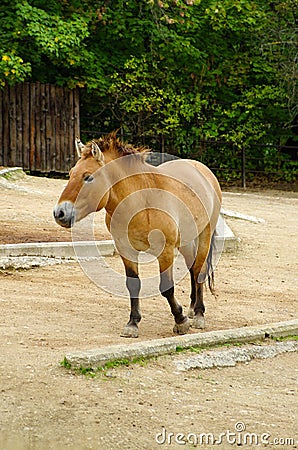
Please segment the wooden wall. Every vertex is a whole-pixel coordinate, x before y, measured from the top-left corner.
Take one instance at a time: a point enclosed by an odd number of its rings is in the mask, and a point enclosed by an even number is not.
[[[48,84],[43,84],[38,83],[26,83],[18,84],[12,87],[7,86],[2,91],[0,88],[0,166],[18,166],[32,172],[51,173],[49,172],[67,173],[75,161],[76,156],[74,139],[79,133],[79,89],[70,90],[66,88]]]

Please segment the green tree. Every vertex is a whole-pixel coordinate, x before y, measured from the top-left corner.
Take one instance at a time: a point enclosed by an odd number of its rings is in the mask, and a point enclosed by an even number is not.
[[[173,149],[181,155],[199,154],[205,151],[200,143],[201,139],[222,140],[232,144],[231,148],[252,147],[256,143],[281,145],[298,133],[294,126],[297,120],[297,4],[295,0],[277,0],[273,2],[240,0],[112,0],[47,0],[3,0],[0,6],[0,82],[2,86],[28,80],[46,82],[82,88],[82,125],[84,129],[106,131],[121,126],[125,132],[137,135],[166,135]],[[229,164],[234,156],[227,150],[224,164]],[[216,153],[209,149],[209,154]]]

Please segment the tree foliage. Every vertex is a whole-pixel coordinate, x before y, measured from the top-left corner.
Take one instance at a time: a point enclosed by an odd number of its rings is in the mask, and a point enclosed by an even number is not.
[[[85,120],[84,127],[103,131],[122,126],[125,131],[137,135],[167,135],[181,154],[188,154],[200,139],[225,140],[240,148],[257,142],[265,144],[284,144],[289,138],[297,135],[297,26],[297,4],[295,0],[278,0],[270,2],[263,0],[125,0],[24,0],[3,0],[0,7],[1,36],[0,81],[2,86],[28,80],[46,82],[82,88],[82,115]]]

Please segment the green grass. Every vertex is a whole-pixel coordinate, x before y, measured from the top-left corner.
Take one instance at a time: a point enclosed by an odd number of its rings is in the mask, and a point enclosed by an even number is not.
[[[149,362],[157,357],[152,357],[138,357],[131,359],[120,359],[112,361],[109,361],[102,366],[95,368],[88,368],[82,367],[78,368],[72,367],[72,366],[65,357],[60,363],[61,367],[66,368],[64,369],[70,370],[74,373],[80,375],[84,375],[84,376],[93,378],[98,375],[103,375],[109,378],[113,378],[108,374],[108,371],[122,366],[128,366],[133,364],[137,364],[141,366],[145,366]]]
[[[242,342],[236,341],[234,342],[230,342],[214,344],[213,345],[203,344],[199,346],[184,347],[178,346],[176,348],[176,353],[188,352],[199,353],[207,349],[223,348],[236,347],[240,347],[251,343],[253,343],[248,341],[246,342]]]
[[[287,336],[271,337],[272,340],[277,342],[281,342],[291,340],[297,341],[298,339],[298,335],[289,335]]]
[[[67,360],[65,356],[64,358],[60,363],[60,364],[63,368],[70,369],[71,369],[71,365]]]

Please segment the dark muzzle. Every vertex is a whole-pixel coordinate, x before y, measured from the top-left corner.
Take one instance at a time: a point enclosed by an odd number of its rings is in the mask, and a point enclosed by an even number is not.
[[[72,227],[75,221],[75,212],[74,208],[73,203],[69,201],[65,201],[65,202],[59,204],[54,207],[53,213],[55,220],[59,225],[63,227],[68,228]]]

